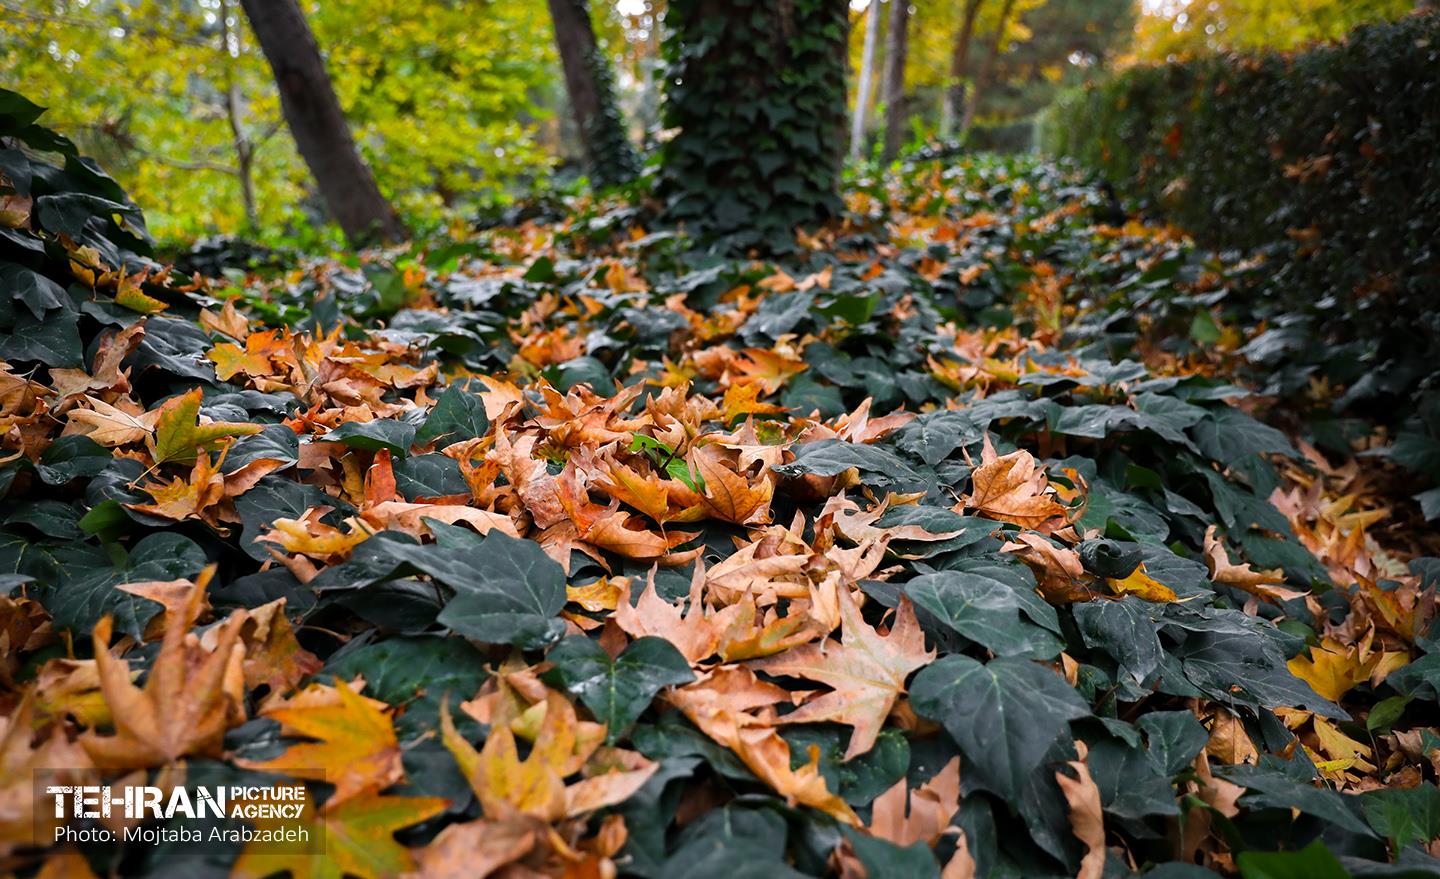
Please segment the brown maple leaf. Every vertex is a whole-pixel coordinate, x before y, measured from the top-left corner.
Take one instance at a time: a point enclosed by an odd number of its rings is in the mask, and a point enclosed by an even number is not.
[[[762,475],[753,485],[749,477],[733,469],[730,459],[734,454],[716,444],[692,446],[687,462],[703,481],[702,503],[707,513],[714,518],[740,525],[766,522],[769,518],[769,507],[774,491],[774,485],[768,476]]]
[[[962,498],[963,507],[976,511],[990,518],[1034,529],[1040,529],[1053,519],[1066,516],[1067,509],[1056,501],[1050,492],[1044,472],[1037,470],[1035,457],[1022,448],[998,458],[986,434],[981,465],[972,472],[972,492]]]
[[[114,658],[108,646],[113,624],[109,616],[102,618],[93,633],[95,659],[102,692],[113,719],[114,735],[102,736],[90,729],[78,740],[98,766],[128,769],[166,765],[186,755],[218,756],[225,732],[244,720],[244,647],[238,638],[246,617],[237,613],[222,623],[210,650],[188,631],[200,613],[205,587],[216,569],[212,564],[198,578],[180,611],[167,614],[163,642],[141,689],[132,682],[128,661]]]
[[[91,762],[85,750],[70,741],[61,725],[50,725],[48,731],[37,736],[36,715],[36,688],[30,688],[21,693],[18,705],[11,707],[8,716],[0,716],[0,855],[8,855],[16,848],[32,846],[42,838],[49,840],[55,828],[64,822],[54,816],[53,810],[40,808],[36,800],[36,780],[44,773],[47,784],[93,784]]]
[[[818,768],[819,750],[812,746],[808,763],[797,769],[791,769],[790,747],[773,727],[775,716],[774,706],[791,700],[791,694],[781,687],[762,681],[748,667],[722,666],[690,684],[672,689],[666,697],[710,738],[730,749],[760,778],[789,801],[814,807],[848,824],[858,825],[858,819],[845,801],[829,790]]]
[[[1021,532],[1013,535],[1013,540],[1001,546],[1001,551],[1013,553],[1035,573],[1040,589],[1047,601],[1057,604],[1089,600],[1097,596],[1075,549],[1058,546],[1039,534]]]
[[[683,600],[673,604],[659,597],[655,589],[653,571],[637,602],[631,605],[629,584],[625,586],[611,618],[627,634],[635,638],[657,636],[666,639],[693,665],[711,656],[719,646],[721,637],[721,623],[705,610],[703,599],[704,565],[697,562],[690,590],[688,611]]]
[[[159,409],[146,413],[143,408],[124,397],[117,400],[115,405],[93,397],[84,397],[87,408],[76,407],[68,412],[67,431],[87,436],[100,445],[113,448],[142,441],[153,433],[161,413]]]
[[[867,828],[871,834],[903,847],[919,842],[933,847],[949,828],[951,819],[959,808],[960,787],[959,756],[953,758],[927,782],[912,790],[906,778],[902,778],[873,801],[871,820]]]
[[[902,597],[891,629],[884,637],[865,621],[849,589],[839,591],[839,603],[842,626],[841,640],[803,645],[768,658],[751,662],[751,667],[769,674],[801,677],[831,686],[831,691],[814,698],[779,720],[783,723],[834,722],[850,725],[854,728],[844,757],[846,761],[869,751],[910,674],[933,660],[937,653],[925,649],[923,633],[908,598]]]
[[[1256,571],[1248,564],[1235,565],[1231,562],[1223,542],[1216,536],[1217,526],[1211,525],[1207,528],[1204,540],[1204,553],[1206,563],[1213,581],[1238,588],[1266,601],[1277,604],[1284,601],[1305,596],[1305,592],[1283,588],[1277,585],[1286,581],[1283,570]]]

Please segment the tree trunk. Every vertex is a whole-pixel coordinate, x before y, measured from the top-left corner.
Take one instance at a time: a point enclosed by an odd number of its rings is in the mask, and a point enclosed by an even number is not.
[[[888,25],[883,96],[885,107],[885,137],[883,158],[886,163],[892,161],[898,154],[904,139],[904,127],[906,119],[905,74],[908,51],[909,0],[890,0],[891,6]]]
[[[665,218],[731,250],[756,249],[778,252],[795,246],[795,229],[825,221],[840,213],[839,180],[846,142],[846,77],[849,16],[846,0],[669,0],[666,16],[664,125],[677,133],[661,147],[661,173],[656,193],[665,201]]]
[[[988,88],[1001,47],[1004,41],[1004,36],[1014,4],[1014,0],[1005,0],[1000,16],[994,38],[991,43],[984,63],[966,104],[964,116],[960,126],[959,137],[963,140],[972,125],[984,92]]]
[[[861,69],[852,118],[850,137],[850,154],[852,159],[859,159],[863,152],[865,131],[872,86],[880,20],[879,9],[881,0],[871,0],[866,15]]]
[[[232,137],[232,146],[236,155],[236,176],[241,188],[242,202],[245,214],[247,233],[254,234],[259,224],[253,177],[254,144],[245,132],[243,116],[243,102],[234,71],[235,48],[232,44],[233,34],[230,24],[231,9],[228,0],[220,0],[222,51],[225,68],[226,89],[224,99],[226,114]]]
[[[961,27],[957,33],[952,51],[949,81],[942,100],[940,131],[941,139],[947,139],[953,135],[956,118],[965,101],[966,91],[965,80],[976,20],[982,0],[966,0]]]
[[[615,99],[609,62],[598,50],[586,0],[548,0],[557,48],[562,64],[567,93],[575,118],[588,171],[594,182],[603,186],[622,183],[633,178],[638,171],[638,161],[630,144]]]
[[[275,76],[287,125],[315,181],[331,217],[339,224],[352,247],[376,242],[405,240],[408,233],[392,208],[381,194],[368,166],[359,154],[315,40],[296,0],[241,0],[253,30]]]

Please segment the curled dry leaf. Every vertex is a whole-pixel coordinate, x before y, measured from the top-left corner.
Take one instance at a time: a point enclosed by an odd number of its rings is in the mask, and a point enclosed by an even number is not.
[[[1100,792],[1092,777],[1086,761],[1087,747],[1082,741],[1076,741],[1075,745],[1080,758],[1066,763],[1077,775],[1073,778],[1062,771],[1055,771],[1055,778],[1069,806],[1069,819],[1073,833],[1087,849],[1075,879],[1102,879],[1106,859],[1105,834]]]

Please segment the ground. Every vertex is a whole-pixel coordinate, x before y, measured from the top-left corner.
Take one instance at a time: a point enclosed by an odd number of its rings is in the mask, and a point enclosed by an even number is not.
[[[250,778],[268,772],[322,781],[317,822],[348,844],[315,865],[237,846],[210,856],[240,874],[476,875],[477,863],[560,875],[789,873],[1102,876],[1169,861],[1246,871],[1318,837],[1347,861],[1431,862],[1413,843],[1435,839],[1435,673],[1424,649],[1437,568],[1386,463],[1308,427],[1306,395],[1262,396],[1243,347],[1267,328],[1238,305],[1253,260],[1204,252],[1178,230],[1133,219],[1114,227],[1113,206],[1076,171],[1037,161],[983,159],[918,164],[847,187],[848,215],[779,258],[722,257],[652,223],[644,203],[582,202],[536,208],[528,221],[345,260],[301,260],[209,278],[134,281],[71,253],[75,275],[94,289],[88,368],[5,373],[4,414],[36,455],[11,488],[5,601],[10,728],[36,731],[5,746],[7,766],[65,767],[77,775],[187,760]],[[165,869],[156,853],[86,850],[134,876]],[[1319,871],[1334,855],[1308,848],[1292,868]]]

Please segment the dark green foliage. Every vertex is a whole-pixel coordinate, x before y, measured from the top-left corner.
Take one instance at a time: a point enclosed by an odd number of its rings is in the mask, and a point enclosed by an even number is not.
[[[660,193],[665,199],[666,215],[700,236],[723,238],[730,245],[780,251],[793,246],[793,229],[830,218],[840,210],[838,183],[844,142],[846,5],[842,0],[795,0],[783,4],[766,0],[678,0],[669,5],[665,20],[668,26],[665,125],[679,131],[663,148]]]
[[[1343,44],[1322,46],[1294,55],[1226,56],[1128,71],[1110,82],[1067,99],[1052,110],[1042,140],[1049,151],[1078,158],[1197,236],[1223,246],[1264,249],[1267,261],[1249,289],[1256,317],[1276,321],[1256,352],[1273,368],[1296,362],[1302,375],[1319,372],[1348,387],[1338,406],[1372,398],[1376,410],[1394,417],[1416,388],[1434,386],[1440,361],[1440,310],[1434,306],[1440,275],[1440,75],[1440,17],[1417,15],[1396,23],[1358,29]]]
[[[121,268],[128,274],[160,269],[150,258],[152,244],[139,211],[119,186],[91,160],[81,155],[69,139],[35,123],[44,110],[15,93],[0,88],[0,196],[12,196],[0,229],[0,350],[0,358],[18,366],[23,363],[59,368],[80,368],[86,346],[106,323],[129,323],[111,316],[134,314],[81,283],[72,269],[72,259],[95,267],[95,274]],[[55,449],[64,459],[40,474],[48,482],[62,481],[83,471],[80,448]]]
[[[882,272],[822,250],[777,265],[691,253],[668,232],[623,248],[630,208],[569,219],[545,256],[501,254],[510,230],[455,246],[386,258],[415,269],[433,308],[403,299],[389,307],[384,336],[414,349],[415,364],[492,375],[525,367],[514,328],[546,298],[585,296],[594,310],[552,309],[534,329],[586,340],[586,355],[528,370],[520,418],[536,421],[557,401],[538,392],[535,375],[587,382],[600,394],[622,381],[638,395],[620,417],[636,416],[659,397],[660,357],[684,358],[689,321],[670,301],[696,313],[735,314],[724,292],[786,272],[794,278],[825,270],[828,280],[762,301],[708,348],[768,346],[784,334],[806,335],[805,372],[791,378],[778,399],[840,411],[929,410],[900,429],[863,441],[783,436],[789,416],[756,421],[788,448],[776,476],[771,522],[815,521],[814,482],[857,470],[851,499],[915,491],[874,523],[950,535],[940,541],[897,536],[884,550],[885,578],[864,580],[866,625],[881,626],[907,595],[936,659],[907,682],[909,707],[931,724],[886,727],[872,749],[846,762],[847,731],[832,724],[788,724],[781,730],[797,767],[815,756],[828,788],[868,818],[875,798],[903,778],[919,786],[959,755],[966,790],[957,816],[982,877],[1075,876],[1082,853],[1054,774],[1086,744],[1110,840],[1142,867],[1176,857],[1168,834],[1195,803],[1191,763],[1209,738],[1191,708],[1200,697],[1233,710],[1260,752],[1262,765],[1215,770],[1247,790],[1229,824],[1251,849],[1237,856],[1250,875],[1315,875],[1336,860],[1355,875],[1420,875],[1428,860],[1414,845],[1437,827],[1434,794],[1341,795],[1327,783],[1271,709],[1305,705],[1326,718],[1343,715],[1286,669],[1304,638],[1276,606],[1239,610],[1249,597],[1211,579],[1200,558],[1206,526],[1220,524],[1237,561],[1287,569],[1288,581],[1341,610],[1349,583],[1332,584],[1267,498],[1280,478],[1269,456],[1290,453],[1285,439],[1227,402],[1246,393],[1206,374],[1156,374],[1097,345],[1036,348],[987,366],[956,348],[956,333],[989,320],[1034,327],[1022,300],[1035,271],[1024,255],[1041,253],[1076,279],[1073,292],[1146,289],[1174,297],[1196,258],[1188,244],[1156,243],[1148,250],[1093,234],[1077,212],[1043,223],[1069,197],[1092,206],[1097,194],[1049,165],[985,162],[952,166],[933,215],[951,224],[990,210],[995,219],[947,248],[898,243]],[[60,439],[34,463],[21,456],[0,469],[6,504],[0,542],[0,588],[25,588],[70,635],[77,660],[91,655],[85,632],[107,611],[130,637],[147,630],[161,606],[115,588],[122,583],[187,578],[218,562],[209,593],[217,609],[286,599],[305,647],[324,663],[321,678],[365,679],[366,694],[392,704],[411,788],[452,800],[450,815],[406,833],[406,845],[423,845],[444,824],[479,814],[435,735],[441,705],[466,699],[507,655],[520,654],[610,728],[606,734],[661,764],[647,785],[615,809],[627,819],[622,875],[729,878],[822,875],[843,832],[829,815],[784,801],[737,757],[657,696],[692,673],[673,647],[647,636],[613,655],[578,623],[605,617],[568,596],[605,576],[653,583],[664,599],[682,597],[698,563],[711,570],[733,557],[740,530],[712,521],[692,545],[700,557],[675,569],[617,555],[573,554],[567,571],[534,540],[429,520],[430,543],[396,530],[379,530],[303,583],[255,540],[275,521],[317,512],[335,526],[364,512],[306,478],[315,441],[330,434],[364,470],[387,457],[406,500],[466,493],[457,459],[415,447],[499,436],[474,383],[461,379],[392,417],[296,431],[275,421],[304,412],[299,397],[218,380],[203,354],[222,339],[192,322],[195,302],[176,294],[170,315],[145,318],[145,342],[125,361],[146,412],[182,387],[204,384],[206,416],[268,424],[227,448],[225,472],[265,459],[279,466],[233,500],[238,527],[159,519],[121,505],[148,502],[143,462],[113,453],[103,468],[94,444]],[[955,511],[988,441],[998,452],[1043,447],[1036,464],[1058,485],[1087,484],[1088,502],[1076,532],[1103,534],[1081,545],[1087,581],[1131,571],[1137,559],[1184,600],[1161,604],[1133,596],[1053,605],[1038,593],[1035,572],[1002,546],[1019,528]],[[244,292],[248,313],[364,334],[394,270],[323,263]],[[1386,722],[1406,731],[1434,716],[1437,652],[1344,699],[1351,710],[1410,696]],[[956,842],[949,834],[931,851],[851,837],[871,876],[935,876]],[[666,442],[621,431],[616,439],[698,492],[706,487]],[[248,756],[278,744],[274,722],[260,719],[230,730],[226,750]],[[908,204],[930,199],[941,168],[918,165],[892,183]],[[95,325],[125,327],[142,319],[85,290],[83,312]],[[114,875],[175,875],[138,848],[116,855]],[[13,311],[54,310],[47,282],[17,284]],[[697,791],[722,794],[725,805],[677,821],[677,808]],[[892,245],[883,228],[900,213],[872,217],[857,247]],[[603,284],[615,259],[646,282],[621,292]],[[63,263],[21,262],[59,286],[69,282]],[[716,379],[696,373],[691,394],[724,398]],[[1189,878],[1199,869],[1171,863],[1147,875]],[[1073,661],[1074,683],[1049,666],[1061,650]],[[133,670],[153,670],[153,651],[129,651]],[[1336,858],[1304,847],[1322,830]],[[1394,855],[1403,867],[1385,866],[1387,840],[1410,848]],[[983,259],[988,269],[971,282],[958,277]],[[972,366],[989,370],[982,385],[963,377]],[[1436,643],[1429,629],[1415,634],[1420,651]],[[1129,874],[1113,856],[1109,876]],[[1419,441],[1406,453],[1428,461]]]

